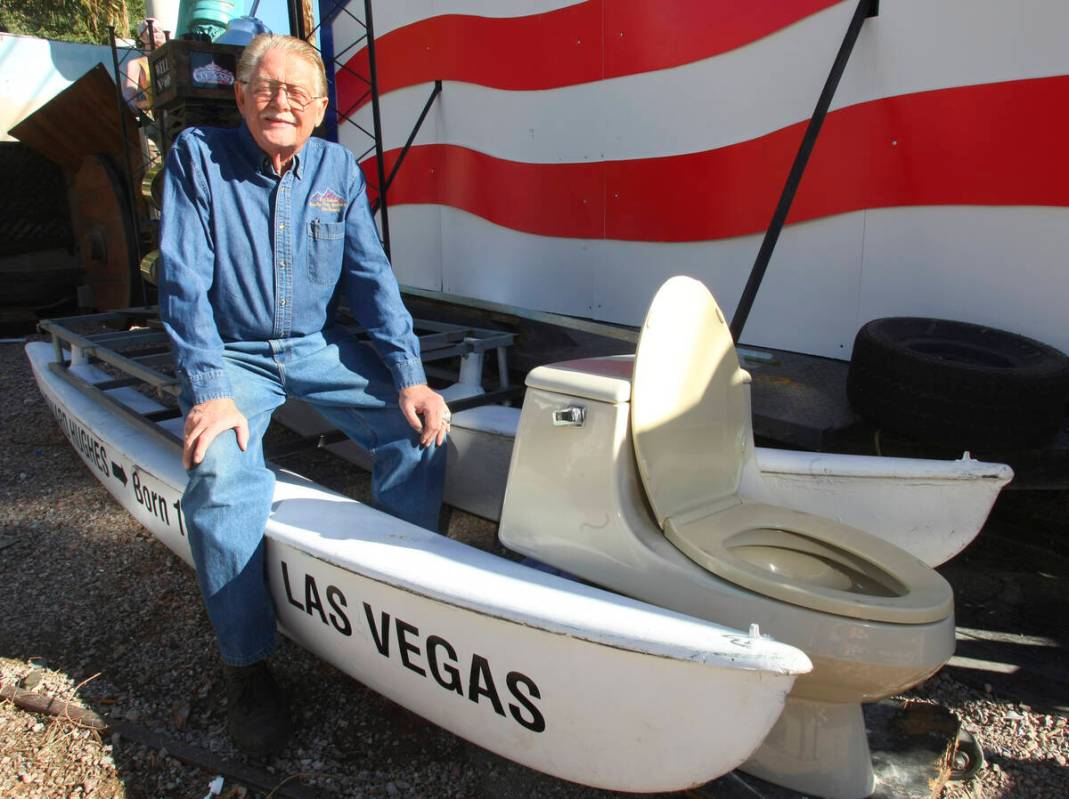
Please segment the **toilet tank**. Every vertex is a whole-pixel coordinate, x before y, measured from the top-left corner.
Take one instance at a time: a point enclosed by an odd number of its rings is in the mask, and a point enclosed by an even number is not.
[[[629,434],[630,380],[633,356],[617,356],[565,362],[536,368],[527,376],[527,389],[513,451],[499,529],[500,541],[508,548],[566,570],[585,562],[603,562],[606,555],[626,558],[633,539],[626,535],[628,513],[646,514],[645,499],[636,477]]]

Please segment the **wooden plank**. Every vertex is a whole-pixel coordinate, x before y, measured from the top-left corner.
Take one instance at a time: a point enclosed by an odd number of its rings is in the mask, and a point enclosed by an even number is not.
[[[121,115],[116,100],[116,85],[109,71],[100,63],[10,130],[11,135],[72,173],[77,171],[83,160],[90,155],[108,154],[116,164],[123,164],[121,125],[127,126],[127,141],[131,142],[131,162],[139,163],[141,157],[136,121],[124,103]]]

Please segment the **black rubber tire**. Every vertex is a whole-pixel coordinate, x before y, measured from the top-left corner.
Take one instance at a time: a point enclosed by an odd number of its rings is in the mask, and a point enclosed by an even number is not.
[[[978,451],[1035,447],[1048,442],[1064,423],[1069,390],[1069,358],[1056,349],[1029,338],[993,328],[949,320],[911,317],[891,317],[870,321],[856,335],[847,383],[848,399],[857,412],[881,428],[930,443]]]

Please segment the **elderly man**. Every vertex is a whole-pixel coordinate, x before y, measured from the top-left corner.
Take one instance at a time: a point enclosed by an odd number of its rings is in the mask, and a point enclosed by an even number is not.
[[[325,71],[317,51],[305,42],[290,37],[259,36],[247,46],[239,63],[235,94],[244,122],[239,129],[188,129],[177,138],[167,158],[161,234],[160,310],[176,351],[185,417],[183,461],[190,478],[181,503],[200,586],[217,638],[227,680],[229,733],[239,748],[256,755],[279,750],[291,730],[287,702],[265,665],[276,644],[276,618],[265,576],[263,535],[273,495],[274,476],[264,465],[261,440],[273,411],[291,395],[306,400],[373,454],[372,493],[376,507],[426,528],[436,529],[441,501],[449,414],[443,399],[427,386],[416,338],[370,213],[362,174],[349,150],[310,136],[327,110]],[[370,337],[373,349],[331,323],[339,289],[345,291],[353,312]]]

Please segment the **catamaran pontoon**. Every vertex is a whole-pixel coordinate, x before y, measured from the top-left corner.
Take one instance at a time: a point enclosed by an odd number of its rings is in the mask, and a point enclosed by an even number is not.
[[[950,587],[919,559],[880,537],[781,503],[759,467],[749,427],[748,387],[718,307],[701,284],[683,278],[669,281],[652,306],[636,357],[594,359],[539,368],[529,375],[500,528],[505,543],[613,591],[543,573],[414,527],[281,469],[267,531],[269,575],[283,631],[310,650],[406,707],[482,746],[556,776],[619,791],[671,790],[697,785],[738,766],[801,791],[845,797],[866,795],[873,777],[858,704],[904,689],[938,669],[954,651]],[[186,478],[178,457],[179,412],[133,388],[142,381],[173,395],[175,381],[151,367],[168,359],[160,331],[81,334],[69,320],[44,324],[54,341],[26,347],[41,391],[83,460],[114,496],[167,546],[190,562],[179,501]],[[1010,471],[1004,467],[955,461],[964,495],[984,486],[978,525]],[[843,501],[817,466],[794,476],[841,506],[862,508],[858,495]],[[115,351],[119,343],[143,347],[139,358]],[[763,629],[796,646],[769,641]]]

